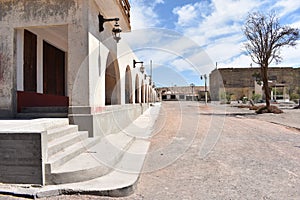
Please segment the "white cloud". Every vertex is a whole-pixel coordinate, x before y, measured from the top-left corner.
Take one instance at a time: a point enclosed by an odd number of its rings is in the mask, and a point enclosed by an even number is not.
[[[203,14],[200,18],[197,13],[196,19],[199,18],[198,23],[195,24],[195,13],[199,12],[199,8],[198,3],[192,4],[194,5],[189,4],[180,8],[176,8],[175,12],[178,16],[177,24],[183,33],[185,35],[191,38],[204,48],[213,61],[217,61],[222,65],[236,67],[247,66],[248,68],[250,59],[249,57],[242,54],[243,50],[243,43],[244,37],[242,31],[244,21],[249,12],[260,10],[267,12],[275,8],[281,8],[280,12],[280,16],[286,15],[300,8],[300,2],[291,0],[282,0],[275,3],[271,0],[267,1],[249,0],[238,1],[234,0],[225,1],[221,0],[212,0],[211,5],[206,5],[208,10],[212,11],[203,17]],[[187,23],[183,20],[189,20],[189,18],[193,19],[193,25],[186,27]],[[294,27],[299,27],[300,22],[295,22],[291,25]],[[186,19],[182,17],[183,13],[190,13]],[[269,7],[262,7],[266,5],[273,5]],[[286,52],[292,51],[288,49],[284,51]]]
[[[290,0],[262,0],[264,1],[256,0],[213,0],[209,1],[199,1],[193,4],[187,4],[173,9],[173,14],[177,15],[176,28],[181,34],[173,34],[172,31],[150,31],[146,29],[142,34],[133,34],[132,40],[136,47],[154,47],[148,51],[142,49],[136,54],[146,61],[151,59],[160,66],[168,66],[180,72],[189,70],[198,73],[208,73],[215,67],[215,63],[218,62],[218,67],[249,67],[251,62],[255,66],[250,57],[242,53],[245,40],[242,30],[243,25],[248,13],[259,10],[265,13],[277,8],[279,16],[286,17],[293,20],[288,22],[293,27],[300,27],[300,15],[289,15],[300,8],[300,1]],[[162,0],[147,1],[145,0],[131,0],[132,4],[132,12],[131,16],[133,29],[138,29],[148,27],[158,27],[161,25],[159,16],[154,7],[158,4],[167,3]],[[300,45],[297,49],[293,48],[286,48],[282,49],[283,62],[277,66],[299,66]]]
[[[185,26],[191,23],[197,16],[196,8],[190,4],[189,4],[180,8],[178,7],[173,10],[173,13],[178,15],[178,24],[181,26]]]
[[[164,4],[164,0],[155,0],[154,3],[154,5],[159,4]]]
[[[155,6],[158,4],[163,4],[164,2],[163,0],[159,0],[151,1],[149,5],[149,1],[143,0],[130,0],[131,8],[131,24],[132,30],[134,30],[152,27],[159,26],[160,22],[158,15],[155,11]]]
[[[277,1],[271,8],[275,10],[280,9],[280,14],[279,12],[280,17],[281,17],[288,14],[293,12],[298,9],[299,9],[300,5],[300,1],[294,0],[279,0],[281,1]]]

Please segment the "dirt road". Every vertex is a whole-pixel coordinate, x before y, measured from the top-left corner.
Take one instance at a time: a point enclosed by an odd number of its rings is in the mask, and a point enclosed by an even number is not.
[[[300,199],[300,132],[295,129],[290,129],[283,126],[259,120],[254,117],[249,118],[239,115],[225,115],[223,107],[207,107],[194,102],[163,102],[161,111],[153,134],[151,147],[144,166],[144,172],[141,176],[134,194],[128,197],[116,199],[121,200],[155,199],[159,200],[171,199],[175,200],[192,199]],[[78,195],[47,198],[47,200],[84,199],[114,199],[114,198]]]

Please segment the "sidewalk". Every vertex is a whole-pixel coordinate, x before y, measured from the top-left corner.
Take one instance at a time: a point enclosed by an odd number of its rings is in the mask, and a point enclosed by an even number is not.
[[[64,194],[81,194],[79,193],[106,196],[126,196],[132,193],[135,187],[135,185],[139,177],[150,143],[147,139],[150,135],[154,124],[158,116],[160,108],[160,104],[158,103],[153,105],[139,117],[135,121],[119,134],[124,134],[135,139],[133,143],[125,153],[121,160],[111,173],[101,177],[92,180],[76,183],[57,185],[40,186],[36,185],[0,184],[0,194],[3,194],[31,198],[39,198],[59,195]],[[26,125],[25,121],[4,121],[0,122],[2,130],[12,130],[11,126],[15,123],[15,127],[14,130],[22,128]]]
[[[222,106],[226,106],[226,111],[227,115],[243,115],[244,117],[256,119],[265,121],[270,122],[276,124],[278,124],[292,128],[295,128],[300,130],[300,109],[282,109],[284,113],[280,114],[264,113],[266,114],[255,114],[255,111],[247,109],[248,108],[239,108],[228,105],[224,105]]]

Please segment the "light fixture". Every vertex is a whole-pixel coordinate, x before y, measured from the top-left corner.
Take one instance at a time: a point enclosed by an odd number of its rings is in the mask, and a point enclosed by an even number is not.
[[[145,71],[145,66],[144,68],[143,63],[140,68],[140,72],[143,74]]]
[[[143,61],[138,62],[138,61],[133,60],[133,68],[137,67],[136,66],[136,64],[140,63],[141,64],[140,71],[142,74],[145,72],[145,67],[143,65]]]
[[[116,40],[117,44],[120,40],[121,39],[120,34],[122,32],[122,28],[121,30],[119,23],[118,25],[119,18],[112,18],[106,19],[99,13],[98,17],[99,23],[99,32],[105,31],[104,30],[104,26],[103,26],[105,22],[114,21],[115,21],[115,24],[113,29],[112,30],[113,38]]]
[[[133,60],[133,68],[137,67],[135,65],[139,63],[143,65],[143,61],[140,62]]]
[[[153,84],[152,83],[152,80],[151,75],[149,75],[145,74],[144,77],[145,81],[148,76],[149,78],[149,85]]]
[[[116,40],[117,44],[120,40],[121,39],[120,34],[122,32],[122,28],[121,30],[119,23],[118,25],[118,21],[116,21],[116,22],[113,29],[112,28],[113,38]]]

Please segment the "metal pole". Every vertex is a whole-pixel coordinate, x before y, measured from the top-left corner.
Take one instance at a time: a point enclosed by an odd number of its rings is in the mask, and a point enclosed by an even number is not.
[[[153,88],[152,85],[153,87],[153,82],[152,69],[152,60],[150,60],[150,84],[152,88]],[[155,102],[152,100],[152,96],[150,100],[151,102]],[[154,89],[152,89],[152,90],[153,90]]]
[[[207,77],[208,76],[204,75],[205,81],[205,104],[207,104],[207,83],[206,80],[207,82]]]
[[[152,60],[150,60],[150,69],[151,81],[153,80],[152,66]]]

